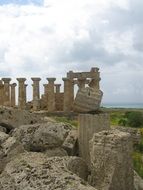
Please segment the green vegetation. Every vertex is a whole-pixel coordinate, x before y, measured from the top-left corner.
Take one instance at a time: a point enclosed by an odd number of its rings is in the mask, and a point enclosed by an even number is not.
[[[111,126],[115,127],[120,125],[123,126],[128,127],[132,127],[139,128],[139,129],[141,132],[141,142],[136,147],[136,149],[133,154],[133,160],[134,168],[139,175],[143,178],[143,108],[142,110],[126,109],[104,109],[102,110],[110,113],[110,116]],[[77,128],[78,124],[78,121],[75,119],[70,119],[66,117],[55,117],[55,120],[59,122],[67,123],[71,125],[76,128]]]
[[[71,125],[76,128],[78,127],[78,121],[73,119],[70,119],[66,117],[55,117],[54,119],[58,122],[67,123]]]
[[[114,112],[111,112],[110,116],[111,118],[111,125],[120,125],[130,127],[138,128],[142,128],[143,126],[143,112],[139,111],[118,111]]]
[[[133,160],[134,168],[139,175],[143,178],[143,153],[138,152],[134,152],[133,155]]]
[[[115,126],[119,126],[119,125],[127,127],[139,128],[139,129],[141,133],[141,142],[137,145],[136,145],[135,149],[136,149],[133,154],[133,160],[134,168],[139,175],[143,178],[143,110],[130,110],[122,109],[117,110],[117,109],[115,110],[110,110],[111,125],[115,127]]]

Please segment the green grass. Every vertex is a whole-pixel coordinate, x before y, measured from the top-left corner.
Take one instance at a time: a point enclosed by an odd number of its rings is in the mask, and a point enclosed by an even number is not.
[[[74,127],[75,128],[79,127],[78,126],[78,121],[77,120],[69,119],[65,117],[55,117],[54,119],[58,122],[67,123]]]
[[[133,162],[135,171],[143,178],[143,153],[139,152],[134,152],[133,155]]]

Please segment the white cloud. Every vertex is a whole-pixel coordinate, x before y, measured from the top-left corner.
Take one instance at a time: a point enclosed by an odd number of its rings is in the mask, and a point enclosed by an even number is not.
[[[143,48],[143,44],[140,39],[142,39],[142,22],[138,20],[141,16],[141,8],[139,0],[135,2],[131,0],[71,0],[44,0],[44,6],[28,5],[14,5],[12,4],[0,6],[0,73],[2,77],[8,75],[12,77],[23,76],[30,78],[32,76],[39,76],[43,78],[50,76],[61,78],[66,75],[67,70],[78,70],[76,71],[89,70],[93,66],[97,66],[101,68],[102,78],[102,87],[104,91],[104,101],[143,101],[142,94],[143,84],[138,85],[141,80],[143,67],[142,64],[143,57],[142,52]],[[135,16],[131,14],[134,9]]]

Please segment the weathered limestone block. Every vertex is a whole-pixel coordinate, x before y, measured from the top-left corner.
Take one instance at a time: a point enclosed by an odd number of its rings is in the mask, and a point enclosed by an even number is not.
[[[89,183],[93,186],[99,190],[134,190],[133,175],[132,152],[132,143],[131,138],[129,133],[122,132],[118,130],[110,130],[108,131],[104,131],[97,133],[95,133],[91,141],[90,142],[90,147],[91,169],[91,177],[89,177]]]
[[[31,152],[33,153],[27,153],[21,154],[7,164],[4,170],[0,176],[0,189],[3,190],[96,190],[95,188],[90,186],[89,184],[72,172],[67,168],[67,164],[70,158],[68,157],[57,157],[47,158],[45,154],[39,153],[35,153]]]
[[[71,130],[65,140],[62,146],[67,152],[69,156],[75,156],[77,154],[78,148],[78,134],[77,130]]]
[[[99,110],[101,102],[102,97],[103,95],[102,91],[98,90],[93,89],[95,88],[85,87],[87,88],[82,88],[79,90],[78,90],[75,100],[74,99],[73,110],[76,112],[82,112],[80,113],[95,111]]]
[[[0,145],[7,139],[9,138],[9,135],[4,132],[1,132],[0,130]]]
[[[71,126],[65,125],[67,124],[51,122],[49,122],[40,124],[39,123],[32,125],[25,125],[21,126],[13,131],[13,133],[12,133],[15,138],[23,144],[24,148],[28,151],[43,152],[49,149],[52,149],[62,147],[62,145],[70,130],[71,130]]]
[[[61,147],[59,148],[60,147],[56,148],[48,149],[43,153],[47,155],[45,156],[52,157],[58,156],[59,157],[68,156],[67,152],[62,148]]]
[[[135,190],[143,190],[143,180],[134,170],[134,184]]]
[[[89,142],[92,138],[94,133],[97,133],[103,130],[107,130],[110,129],[110,119],[109,114],[105,113],[101,113],[99,114],[80,114],[78,118],[79,124],[78,134],[79,142],[79,153],[82,158],[85,159],[89,166],[90,166],[90,157],[89,146]]]
[[[115,128],[123,132],[126,132],[130,134],[131,136],[132,141],[134,146],[135,146],[140,143],[141,139],[141,134],[140,129],[136,128],[126,127],[120,126],[116,126]]]
[[[67,168],[74,173],[78,175],[78,176],[86,181],[87,181],[88,173],[88,167],[86,163],[82,158],[78,157],[69,157],[69,160],[67,164]]]

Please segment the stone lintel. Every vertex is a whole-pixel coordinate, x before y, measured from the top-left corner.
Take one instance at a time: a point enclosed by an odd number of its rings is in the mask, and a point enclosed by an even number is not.
[[[33,82],[38,81],[40,81],[42,79],[38,77],[32,77],[31,79]]]
[[[17,78],[17,81],[20,82],[25,82],[26,80],[26,78]]]
[[[74,72],[76,73],[72,72],[67,73],[67,78],[71,79],[72,78],[83,78],[81,77],[86,78],[92,78],[96,76],[98,74],[99,74],[97,71],[95,72]]]
[[[47,82],[53,82],[57,79],[55,78],[45,78],[49,81]]]
[[[3,83],[9,83],[11,80],[11,78],[3,78],[1,79],[5,82]]]

